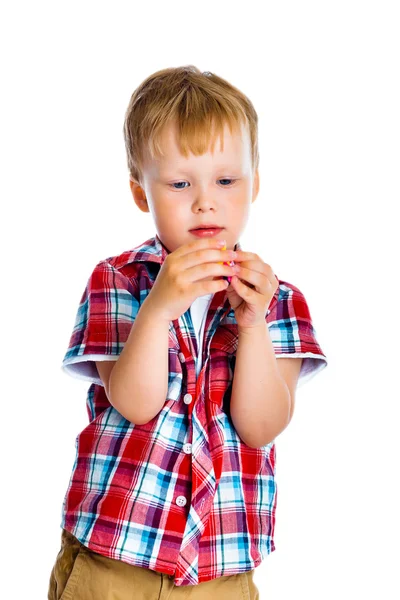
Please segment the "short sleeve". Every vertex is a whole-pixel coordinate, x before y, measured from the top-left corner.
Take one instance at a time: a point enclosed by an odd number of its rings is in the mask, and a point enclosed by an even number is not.
[[[117,360],[129,335],[130,331],[139,309],[139,293],[136,280],[126,276],[106,261],[101,261],[94,269],[87,283],[79,304],[71,337],[61,367],[68,374],[76,378],[103,385],[94,361],[107,360]]]
[[[312,378],[327,366],[327,359],[318,342],[316,329],[314,327],[307,302],[303,294],[297,287],[281,282],[280,284],[278,300],[269,314],[267,320],[270,335],[276,356],[276,358],[303,357],[302,365],[297,386],[299,387]]]

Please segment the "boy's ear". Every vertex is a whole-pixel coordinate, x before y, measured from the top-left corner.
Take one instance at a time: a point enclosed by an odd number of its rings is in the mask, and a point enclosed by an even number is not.
[[[254,175],[253,184],[253,192],[252,203],[256,200],[259,190],[260,183],[259,178],[259,171],[257,168]]]
[[[143,212],[150,212],[147,201],[145,193],[142,187],[135,181],[129,180],[131,191],[135,202],[139,209]]]

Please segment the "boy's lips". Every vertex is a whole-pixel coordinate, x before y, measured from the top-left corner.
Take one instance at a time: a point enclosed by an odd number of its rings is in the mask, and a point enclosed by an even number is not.
[[[214,226],[216,227],[210,227],[198,228],[189,230],[192,234],[198,237],[212,237],[218,234],[222,231],[223,227]]]
[[[216,224],[204,224],[194,228],[188,231],[192,231],[200,229],[223,229],[223,227]]]

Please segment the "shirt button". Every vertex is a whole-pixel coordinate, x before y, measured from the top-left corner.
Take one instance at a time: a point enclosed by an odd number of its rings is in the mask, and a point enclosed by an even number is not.
[[[188,393],[189,394],[185,394],[183,399],[185,404],[190,404],[192,400],[192,395]]]
[[[183,362],[181,363],[185,362],[185,357],[183,353],[182,352],[178,352],[180,353],[178,354],[180,362]]]
[[[183,450],[185,453],[186,454],[190,454],[192,451],[192,444],[190,443],[188,443],[183,446]]]
[[[185,506],[187,502],[186,498],[183,496],[178,496],[176,499],[176,504],[180,506]]]

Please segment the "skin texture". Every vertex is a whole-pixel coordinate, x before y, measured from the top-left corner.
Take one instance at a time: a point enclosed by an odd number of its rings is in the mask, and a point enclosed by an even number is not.
[[[254,171],[252,164],[250,138],[247,126],[241,128],[241,132],[230,133],[229,127],[225,124],[222,151],[218,137],[212,154],[211,148],[200,157],[190,153],[187,159],[180,153],[177,141],[175,124],[170,124],[163,132],[162,144],[163,156],[152,159],[147,153],[143,170],[143,187],[136,182],[130,181],[130,187],[135,203],[142,212],[151,212],[159,238],[167,249],[172,252],[182,245],[197,239],[189,230],[205,223],[214,223],[225,228],[215,238],[227,240],[227,249],[233,249],[245,228],[250,214],[250,207],[257,197],[259,189],[259,176],[258,169]]]

